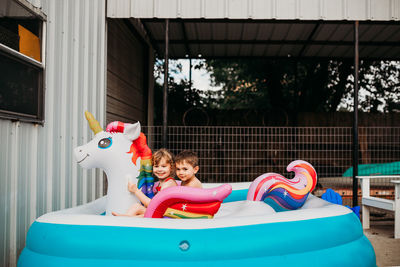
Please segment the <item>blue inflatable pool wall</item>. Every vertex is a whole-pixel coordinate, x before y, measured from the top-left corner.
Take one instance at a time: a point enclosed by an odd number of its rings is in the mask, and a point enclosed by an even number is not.
[[[346,212],[346,208],[331,204],[312,196],[315,202],[322,201],[328,210],[340,211],[337,215],[311,219],[301,219],[303,213],[299,212],[300,219],[289,219],[285,221],[270,221],[263,224],[261,217],[254,217],[254,223],[240,225],[241,218],[231,218],[237,221],[236,226],[218,227],[211,225],[212,221],[218,221],[218,219],[203,221],[204,227],[191,229],[189,220],[163,220],[168,222],[166,227],[146,227],[147,223],[163,219],[113,218],[109,216],[90,215],[107,220],[118,220],[131,223],[136,221],[144,223],[137,226],[83,225],[70,223],[75,215],[70,211],[72,218],[65,223],[60,222],[60,212],[49,219],[34,222],[28,232],[26,246],[19,259],[18,266],[22,267],[31,266],[156,266],[164,265],[171,266],[361,266],[376,266],[375,253],[368,239],[364,236],[359,220],[353,212]],[[226,203],[244,200],[248,190],[236,190],[226,199]],[[279,215],[288,217],[292,210]],[[177,226],[180,222],[184,224],[181,230]]]

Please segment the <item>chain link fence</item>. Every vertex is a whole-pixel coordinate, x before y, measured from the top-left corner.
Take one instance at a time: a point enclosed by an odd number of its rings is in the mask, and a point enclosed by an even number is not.
[[[200,170],[198,177],[204,182],[214,182],[219,183],[252,181],[261,174],[269,172],[279,173],[289,178],[293,177],[292,173],[287,173],[286,167],[291,161],[299,159],[311,162],[318,174],[318,185],[313,194],[320,195],[327,188],[332,188],[341,194],[345,203],[350,204],[352,195],[352,127],[239,127],[217,126],[169,126],[168,131],[168,149],[175,154],[186,149],[197,152],[200,159]],[[383,174],[400,174],[400,127],[359,127],[359,175],[367,173],[376,175]],[[394,199],[393,188],[389,180],[371,181],[372,195]],[[162,148],[162,126],[153,126],[142,129],[148,138],[149,146],[154,150]]]

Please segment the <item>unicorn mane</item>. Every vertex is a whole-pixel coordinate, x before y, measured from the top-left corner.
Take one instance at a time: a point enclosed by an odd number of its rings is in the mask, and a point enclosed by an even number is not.
[[[132,154],[132,163],[135,164],[137,160],[140,156],[140,167],[137,186],[141,189],[144,194],[151,198],[154,196],[153,189],[154,183],[154,179],[152,176],[152,163],[151,161],[152,153],[151,149],[147,146],[147,140],[146,136],[142,133],[140,133],[139,137],[133,141],[129,150],[125,153]],[[125,128],[125,123],[119,121],[115,121],[108,124],[106,131],[110,133],[123,133]]]

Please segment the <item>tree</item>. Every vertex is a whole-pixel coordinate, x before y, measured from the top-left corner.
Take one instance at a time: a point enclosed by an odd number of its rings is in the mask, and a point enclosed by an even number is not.
[[[210,71],[214,85],[222,85],[219,108],[226,109],[236,109],[247,108],[271,110],[282,109],[291,114],[299,112],[333,112],[343,108],[348,110],[352,109],[353,85],[353,60],[342,60],[344,61],[312,59],[297,60],[289,59],[285,60],[247,59],[239,59],[237,60],[208,60],[197,68],[203,67]],[[363,61],[360,67],[360,89],[364,98],[361,102],[361,110],[374,112],[383,111],[387,112],[399,109],[399,62],[377,61]]]
[[[263,114],[285,114],[290,117],[292,122],[296,123],[296,114],[300,112],[322,112],[351,111],[353,107],[354,68],[352,60],[332,60],[310,59],[299,60],[289,59],[251,59],[221,60],[202,60],[194,68],[204,68],[210,72],[214,86],[222,86],[222,90],[217,92],[205,91],[194,88],[187,79],[175,79],[182,70],[182,65],[177,61],[170,61],[169,89],[168,87],[169,100],[168,111],[169,117],[179,118],[179,124],[185,112],[193,107],[197,107],[209,110],[258,110]],[[399,62],[381,61],[362,61],[360,65],[359,83],[360,93],[360,107],[362,111],[375,112],[385,112],[400,111],[399,90],[400,66]],[[157,60],[155,71],[156,82],[155,87],[155,123],[162,123],[162,101],[164,64],[164,60]]]
[[[400,63],[395,61],[373,61],[371,62],[362,62],[360,69],[360,79],[359,86],[360,90],[359,103],[359,107],[362,111],[375,113],[380,112],[389,112],[400,111]],[[343,98],[340,107],[347,110],[353,110],[353,96],[348,92]],[[349,84],[349,88],[353,89],[353,83]],[[351,75],[349,80],[354,81],[354,77]]]

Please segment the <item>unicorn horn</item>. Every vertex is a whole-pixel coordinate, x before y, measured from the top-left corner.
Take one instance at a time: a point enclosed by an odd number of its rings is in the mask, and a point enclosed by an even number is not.
[[[85,116],[88,122],[90,127],[94,133],[95,135],[103,130],[99,123],[90,112],[86,111],[85,112]]]

